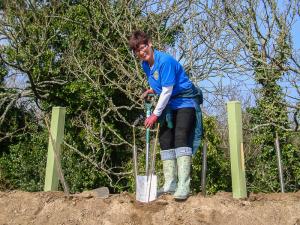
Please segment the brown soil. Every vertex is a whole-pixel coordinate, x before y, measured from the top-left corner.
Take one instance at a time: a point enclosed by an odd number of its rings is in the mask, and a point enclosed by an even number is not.
[[[241,200],[233,199],[231,193],[219,193],[213,196],[208,197],[204,197],[200,195],[192,196],[185,202],[177,202],[172,199],[172,196],[162,196],[155,201],[147,204],[136,202],[133,194],[124,193],[103,199],[84,194],[74,195],[67,197],[62,192],[44,192],[32,193],[15,191],[13,192],[0,192],[0,225],[6,225],[31,224],[42,225],[46,224],[73,225],[147,225],[155,224],[164,225],[180,225],[184,224],[191,225],[275,225],[300,225],[300,191],[296,193],[278,194],[252,194],[246,199]]]

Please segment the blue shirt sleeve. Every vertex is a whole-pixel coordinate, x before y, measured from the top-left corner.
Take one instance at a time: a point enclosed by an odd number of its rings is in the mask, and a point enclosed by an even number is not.
[[[160,69],[160,73],[159,73],[161,77],[161,86],[163,87],[174,86],[176,79],[175,81],[176,68],[174,64],[173,63],[169,61],[162,63]]]

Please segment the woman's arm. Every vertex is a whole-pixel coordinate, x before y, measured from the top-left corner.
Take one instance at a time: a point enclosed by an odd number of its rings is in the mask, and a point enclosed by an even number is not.
[[[173,86],[170,86],[166,87],[162,87],[162,91],[159,97],[159,99],[155,108],[153,112],[153,114],[154,114],[159,117],[162,113],[162,112],[168,103],[171,96],[173,90]]]

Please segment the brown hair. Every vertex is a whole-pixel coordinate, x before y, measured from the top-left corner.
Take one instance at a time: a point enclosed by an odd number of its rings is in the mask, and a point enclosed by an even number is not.
[[[142,31],[136,30],[138,31],[134,31],[129,38],[129,46],[132,50],[136,50],[141,44],[148,44],[151,39],[149,35]]]

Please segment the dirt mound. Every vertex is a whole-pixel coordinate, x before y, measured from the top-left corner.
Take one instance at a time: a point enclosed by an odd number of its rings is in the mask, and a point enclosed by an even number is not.
[[[265,225],[300,225],[300,192],[283,194],[251,194],[247,199],[239,200],[233,199],[231,193],[219,193],[210,197],[204,197],[200,195],[192,196],[185,202],[177,202],[172,199],[172,196],[162,196],[154,202],[147,204],[143,204],[135,201],[134,195],[126,193],[118,195],[112,195],[105,199],[98,198],[83,194],[73,195],[68,198],[61,192],[44,192],[32,193],[16,191],[12,192],[0,192],[0,225],[34,224],[41,225],[47,224],[72,225],[145,225],[157,224],[164,225],[175,225],[179,224],[198,225]]]

